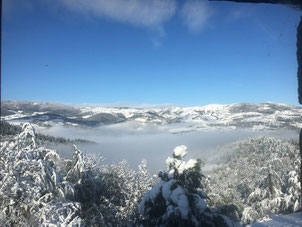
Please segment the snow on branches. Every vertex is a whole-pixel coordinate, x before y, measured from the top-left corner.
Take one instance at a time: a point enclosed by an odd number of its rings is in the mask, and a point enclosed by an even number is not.
[[[159,172],[160,182],[157,184],[150,190],[146,192],[142,201],[139,206],[139,212],[145,219],[142,223],[143,225],[152,226],[223,226],[227,226],[231,225],[231,221],[226,217],[218,213],[206,206],[205,198],[207,197],[203,190],[201,167],[201,160],[190,159],[188,162],[181,159],[187,155],[187,147],[183,145],[175,147],[171,158],[170,156],[166,161],[167,171]]]
[[[1,144],[1,148],[0,155],[2,167],[0,171],[0,178],[1,182],[0,191],[0,225],[6,226],[11,225],[33,225],[49,223],[54,223],[77,224],[81,223],[81,219],[78,217],[78,213],[80,205],[79,203],[67,201],[65,198],[68,193],[73,194],[74,188],[66,183],[58,172],[57,168],[60,164],[60,159],[55,151],[39,147],[35,144],[35,133],[33,127],[29,124],[25,124],[21,133],[12,141],[6,141]]]
[[[0,160],[0,226],[106,226],[135,225],[140,219],[137,208],[144,192],[151,187],[153,180],[147,169],[145,160],[140,166],[138,171],[132,170],[125,161],[111,166],[100,166],[101,158],[84,154],[75,146],[72,160],[62,159],[56,151],[40,147],[36,142],[34,128],[29,124],[24,124],[21,133],[14,138],[7,141],[1,141]]]
[[[235,204],[239,209],[242,215],[241,220],[243,224],[248,224],[256,220],[260,220],[272,213],[275,214],[295,212],[298,208],[299,204],[300,186],[300,159],[298,149],[298,144],[293,141],[271,137],[259,137],[257,138],[250,138],[230,144],[219,149],[218,152],[223,152],[221,160],[220,167],[214,170],[210,173],[211,177],[208,180],[207,191],[208,195],[212,198],[211,205],[217,206],[230,203]]]

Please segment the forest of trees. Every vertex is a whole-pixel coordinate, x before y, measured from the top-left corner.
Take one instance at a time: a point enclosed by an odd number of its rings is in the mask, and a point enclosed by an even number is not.
[[[68,143],[69,144],[88,143],[95,143],[95,142],[88,140],[76,138],[77,139],[70,139],[62,137],[56,137],[39,133],[35,133],[37,142],[40,144],[42,144],[46,145],[51,143],[56,144],[64,144]],[[0,133],[1,137],[8,137],[15,136],[21,133],[22,131],[22,127],[19,125],[10,124],[10,123],[1,120],[0,123]]]
[[[142,161],[137,170],[130,168],[126,161],[111,165],[104,165],[101,157],[84,153],[75,146],[72,160],[61,158],[55,150],[48,149],[38,143],[34,128],[29,124],[24,124],[19,134],[1,141],[0,162],[0,226],[45,226],[56,225],[89,226],[237,226],[258,220],[271,213],[279,213],[294,212],[298,206],[298,197],[300,189],[298,148],[296,142],[280,139],[263,137],[250,139],[233,143],[221,150],[224,154],[220,166],[206,176],[201,173],[202,161],[194,159],[186,160],[187,147],[183,145],[175,147],[171,157],[166,160],[167,170],[160,171],[157,177],[149,174],[146,162]]]
[[[211,172],[206,180],[207,184],[206,191],[211,199],[209,204],[217,206],[232,203],[238,208],[241,218],[242,224],[247,224],[260,219],[266,217],[271,213],[278,214],[292,213],[299,209],[300,183],[300,159],[298,143],[294,141],[271,137],[260,137],[256,138],[251,138],[233,143],[220,149],[223,154],[221,157],[220,166]]]

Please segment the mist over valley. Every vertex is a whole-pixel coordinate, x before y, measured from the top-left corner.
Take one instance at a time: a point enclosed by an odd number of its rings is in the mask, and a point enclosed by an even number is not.
[[[111,164],[125,160],[135,169],[144,158],[147,162],[149,169],[154,173],[166,167],[163,161],[169,156],[174,147],[183,144],[189,148],[189,158],[201,158],[205,163],[204,169],[209,169],[217,159],[216,148],[249,137],[270,136],[298,140],[297,130],[302,124],[302,108],[283,104],[269,103],[257,104],[247,103],[227,105],[211,105],[196,107],[175,107],[145,108],[86,106],[74,106],[57,103],[42,103],[34,102],[2,101],[1,106],[1,118],[15,124],[31,122],[37,131],[42,134],[71,139],[83,139],[97,143],[77,143],[78,148],[85,152],[92,153],[104,157],[104,163]],[[63,157],[70,158],[73,153],[72,144],[64,144],[50,143],[49,147],[57,150]]]

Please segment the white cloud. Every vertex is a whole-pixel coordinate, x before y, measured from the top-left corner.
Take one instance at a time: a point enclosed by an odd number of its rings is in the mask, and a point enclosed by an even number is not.
[[[100,17],[109,18],[115,21],[125,23],[129,23],[133,25],[140,26],[157,29],[162,27],[163,23],[169,20],[175,14],[177,6],[176,0],[60,0],[66,7],[72,10],[85,14],[94,15],[92,16]]]
[[[117,22],[129,24],[137,26],[151,28],[157,35],[152,40],[155,46],[160,45],[162,38],[166,35],[163,24],[168,21],[177,13],[179,13],[184,23],[188,28],[191,31],[195,32],[203,29],[212,13],[212,11],[207,0],[185,0],[180,9],[178,6],[178,0],[45,0],[41,2],[47,3],[50,9],[57,8],[59,4],[72,11],[85,15],[101,18],[110,19]],[[5,15],[10,13],[13,8],[21,7],[32,10],[32,9],[37,2],[34,0],[22,0],[20,3],[19,0],[3,0],[3,10]]]
[[[97,18],[109,19],[120,23],[131,24],[131,25],[143,27],[151,29],[151,41],[155,47],[161,46],[162,40],[166,35],[166,32],[164,28],[164,23],[170,20],[176,14],[180,15],[184,25],[192,32],[199,32],[204,28],[212,14],[212,9],[207,1],[208,0],[185,0],[181,7],[178,7],[178,0],[57,0],[67,8],[72,11]]]
[[[184,20],[184,24],[187,26],[190,31],[194,32],[198,32],[202,30],[205,27],[206,23],[211,15],[212,15],[212,11],[207,2],[208,1],[202,0],[187,0],[184,4],[180,12],[180,14],[183,20]]]

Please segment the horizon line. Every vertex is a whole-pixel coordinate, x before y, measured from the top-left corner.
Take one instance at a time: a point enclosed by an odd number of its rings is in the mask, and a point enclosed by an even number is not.
[[[300,107],[297,105],[279,102],[266,101],[264,102],[239,102],[223,104],[219,103],[211,103],[196,105],[184,105],[180,104],[164,103],[157,104],[139,103],[119,102],[107,103],[87,103],[89,102],[81,103],[62,102],[60,101],[49,101],[27,100],[2,100],[1,98],[1,103],[4,102],[20,102],[41,103],[47,103],[60,104],[79,107],[84,106],[104,107],[105,108],[116,108],[120,107],[125,108],[156,108],[181,107],[196,107],[212,105],[217,105],[222,106],[238,104],[270,104],[268,103],[275,104],[279,104],[293,106]]]

